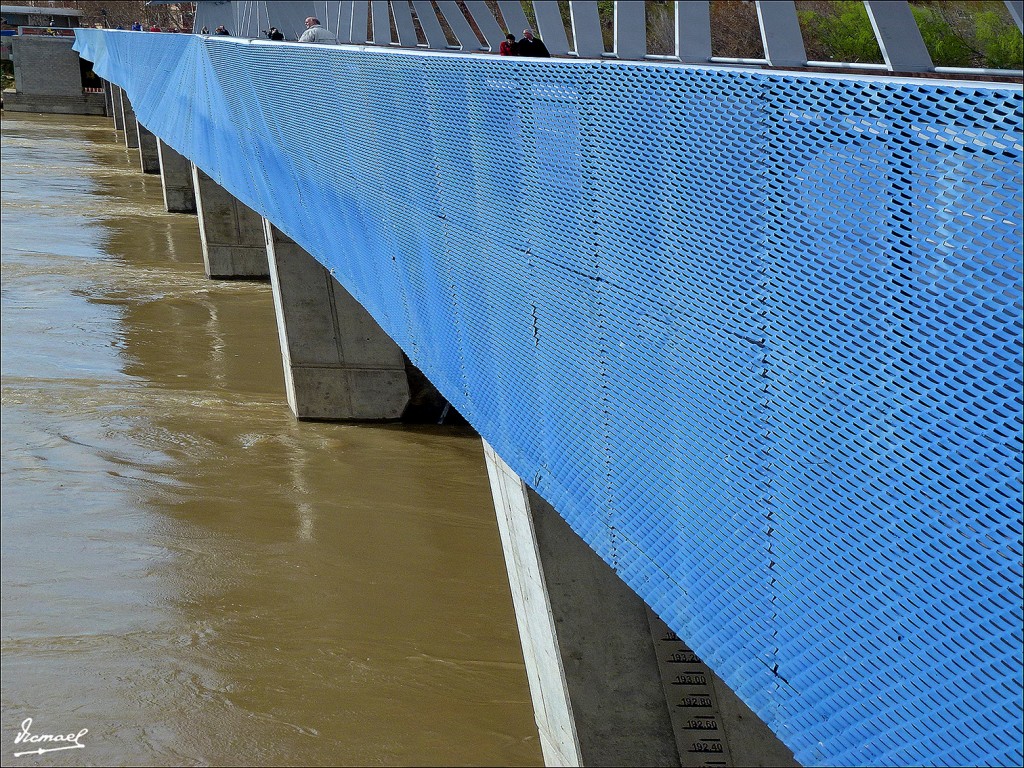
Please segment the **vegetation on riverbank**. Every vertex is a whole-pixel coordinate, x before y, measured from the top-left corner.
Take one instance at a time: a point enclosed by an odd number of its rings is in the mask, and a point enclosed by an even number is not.
[[[8,60],[0,61],[0,91],[10,89],[14,89],[15,83],[13,68],[13,62]]]
[[[925,43],[936,66],[957,67],[983,67],[1001,69],[1020,69],[1024,63],[1024,38],[999,4],[984,2],[915,2],[910,5]],[[799,16],[811,59],[822,59],[851,62],[882,62],[882,57],[863,3],[846,0],[831,0],[825,3],[801,3],[797,5],[824,7],[801,10]]]

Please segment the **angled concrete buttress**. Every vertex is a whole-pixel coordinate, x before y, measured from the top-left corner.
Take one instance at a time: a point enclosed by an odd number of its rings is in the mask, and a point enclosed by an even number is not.
[[[206,273],[210,278],[269,278],[267,251],[262,217],[231,194],[199,168],[192,163],[191,167]]]
[[[165,209],[169,212],[196,213],[197,211],[191,164],[189,160],[157,137],[157,147],[159,167]]]
[[[104,106],[105,116],[113,118],[114,114],[113,105],[113,97],[112,97],[114,85],[105,79],[102,80],[104,100]]]
[[[122,98],[123,90],[121,87],[115,84],[111,84],[111,99],[112,97],[114,127],[116,131],[124,131],[124,111]]]
[[[143,172],[152,174],[160,173],[160,165],[159,154],[157,144],[157,137],[138,121],[136,123],[139,142],[140,163]]]
[[[298,419],[361,420],[391,420],[400,418],[410,401],[410,390],[403,352],[367,312],[320,263],[290,238],[264,219],[263,224],[283,360],[288,403]]]
[[[129,98],[124,90],[120,88],[121,103],[126,147],[130,149],[139,147],[139,143],[138,122]]]
[[[793,755],[748,707],[739,700],[568,525],[551,506],[530,489],[485,441],[484,453],[501,536],[545,764],[555,766],[796,766]]]

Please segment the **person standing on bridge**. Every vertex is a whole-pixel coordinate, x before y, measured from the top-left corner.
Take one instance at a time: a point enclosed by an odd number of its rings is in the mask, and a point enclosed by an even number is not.
[[[226,29],[224,25],[219,25],[214,31],[213,35],[219,35],[230,36],[230,32]]]
[[[517,44],[519,56],[530,57],[550,57],[550,53],[541,39],[534,36],[532,29],[528,28],[523,31],[523,38]]]
[[[316,17],[307,17],[305,20],[306,31],[298,38],[298,42],[305,43],[320,43],[337,44],[338,40],[335,34],[324,28]]]

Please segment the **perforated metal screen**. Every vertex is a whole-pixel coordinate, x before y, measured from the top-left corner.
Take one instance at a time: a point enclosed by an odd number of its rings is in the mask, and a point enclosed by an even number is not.
[[[1012,87],[597,62],[538,61],[199,39],[191,36],[79,31],[77,47],[102,76],[126,88],[142,123],[325,263],[483,436],[765,720],[807,765],[1019,764],[1021,760],[1021,89]]]

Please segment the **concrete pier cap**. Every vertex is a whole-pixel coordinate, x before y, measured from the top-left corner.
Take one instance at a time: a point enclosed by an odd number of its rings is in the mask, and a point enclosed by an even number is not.
[[[123,131],[125,124],[125,116],[122,98],[123,94],[123,90],[120,86],[111,83],[111,94],[112,114],[115,131]]]
[[[144,173],[155,174],[160,172],[160,165],[159,152],[157,142],[157,137],[140,122],[137,121],[136,126],[138,141],[139,156],[141,168]]]
[[[139,147],[139,139],[138,122],[132,105],[126,91],[119,89],[124,133],[124,137],[126,148],[133,149]]]
[[[288,403],[298,419],[373,421],[397,420],[402,417],[412,398],[404,354],[359,302],[347,292],[329,271],[293,240],[264,218],[263,224],[285,373]]]
[[[197,213],[196,201],[190,161],[171,147],[158,138],[157,143],[157,153],[165,208],[168,212]]]
[[[216,278],[267,279],[269,275],[266,245],[261,216],[236,198],[197,166],[192,163],[191,170],[207,277]]]

